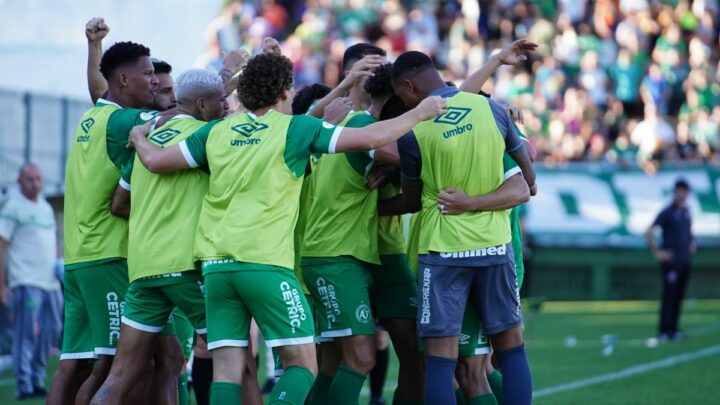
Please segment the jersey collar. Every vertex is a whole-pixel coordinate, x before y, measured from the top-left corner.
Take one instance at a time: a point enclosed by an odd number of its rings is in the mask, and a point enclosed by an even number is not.
[[[97,102],[95,103],[98,104],[113,105],[119,108],[123,108],[118,104],[116,103],[102,98],[98,98]]]
[[[459,90],[454,86],[448,86],[437,89],[430,93],[430,96],[440,96],[444,98],[448,98],[453,96],[459,92]]]

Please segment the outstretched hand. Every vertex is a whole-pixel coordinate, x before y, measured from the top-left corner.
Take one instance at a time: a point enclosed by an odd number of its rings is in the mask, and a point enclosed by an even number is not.
[[[85,34],[89,42],[97,42],[102,40],[109,32],[109,26],[107,25],[102,17],[94,17],[87,22],[85,29]]]
[[[539,45],[524,38],[513,42],[502,49],[496,56],[499,60],[501,64],[510,65],[514,65],[524,61],[528,58],[527,54],[534,52]]]
[[[223,70],[228,70],[232,77],[241,70],[250,59],[250,54],[246,50],[242,49],[237,49],[229,52],[224,56],[223,65]]]

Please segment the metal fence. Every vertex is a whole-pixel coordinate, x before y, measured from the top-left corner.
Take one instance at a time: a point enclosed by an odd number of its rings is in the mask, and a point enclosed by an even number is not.
[[[18,170],[24,162],[34,162],[42,168],[45,181],[44,194],[49,197],[62,195],[64,190],[64,175],[66,158],[76,125],[83,113],[92,106],[89,100],[72,99],[47,95],[0,90],[0,198],[16,182]]]

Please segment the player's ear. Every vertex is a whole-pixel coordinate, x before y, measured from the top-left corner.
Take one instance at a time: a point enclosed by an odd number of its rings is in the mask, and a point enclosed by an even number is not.
[[[128,78],[126,74],[124,72],[120,71],[118,72],[117,73],[117,79],[119,84],[121,88],[127,87],[128,83]]]
[[[195,102],[195,106],[198,111],[203,112],[205,111],[206,107],[205,99],[203,98],[197,98]]]

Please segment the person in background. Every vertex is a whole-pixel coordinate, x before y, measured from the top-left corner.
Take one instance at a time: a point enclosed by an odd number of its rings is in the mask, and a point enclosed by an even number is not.
[[[61,323],[62,295],[59,281],[55,274],[56,251],[57,247],[55,216],[51,205],[40,195],[42,188],[42,172],[36,164],[26,163],[21,167],[18,179],[20,192],[10,197],[0,212],[0,305],[11,304],[13,313],[12,355],[17,383],[17,400],[47,396],[45,384],[47,362],[51,347],[58,344]],[[4,267],[6,251],[9,271],[7,287]]]
[[[660,313],[659,338],[664,341],[670,340],[675,341],[684,340],[685,336],[678,328],[682,302],[690,275],[691,259],[696,250],[696,243],[691,231],[691,215],[686,203],[690,188],[688,183],[682,179],[678,179],[674,185],[673,194],[673,202],[660,212],[646,233],[649,248],[655,257],[661,264],[663,280],[663,289]],[[662,244],[659,249],[655,240],[655,230],[658,226],[662,232]]]

